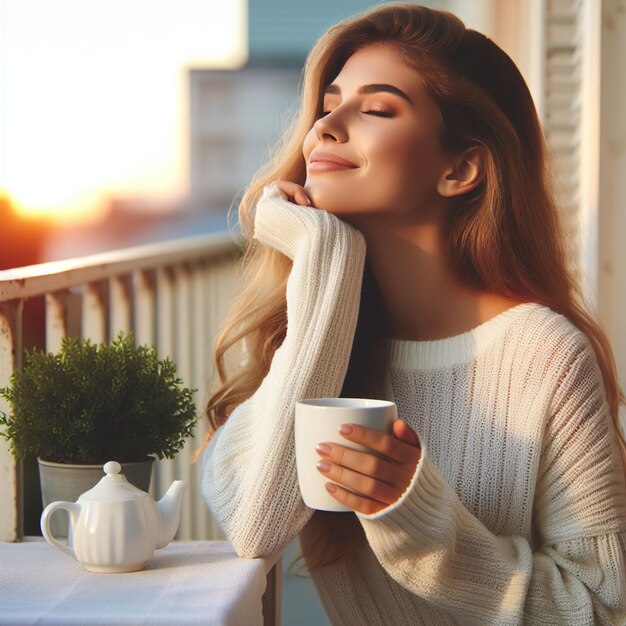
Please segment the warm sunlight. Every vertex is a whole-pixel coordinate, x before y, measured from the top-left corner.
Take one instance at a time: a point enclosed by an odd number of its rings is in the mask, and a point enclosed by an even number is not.
[[[162,204],[182,198],[187,192],[187,136],[188,114],[187,73],[188,68],[237,68],[245,63],[247,56],[247,0],[136,0],[125,2],[93,0],[0,0],[0,191],[9,195],[22,215],[50,215],[57,219],[93,219],[105,210],[108,196],[155,198]]]

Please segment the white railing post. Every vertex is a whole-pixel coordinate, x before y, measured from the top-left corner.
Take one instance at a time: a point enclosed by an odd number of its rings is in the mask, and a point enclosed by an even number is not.
[[[194,431],[194,437],[186,444],[190,449],[186,459],[191,458],[195,450],[204,439],[207,431],[207,420],[202,416],[207,399],[206,388],[208,373],[207,363],[208,345],[208,333],[205,295],[207,286],[204,264],[197,264],[193,269],[191,276],[191,284],[192,302],[191,321],[194,337],[192,344],[192,355],[191,382],[192,387],[198,390],[195,396],[196,407],[201,417]],[[193,535],[208,536],[210,521],[208,515],[199,515],[197,513],[192,516]],[[201,462],[190,466],[191,480],[191,488],[194,493],[200,493],[201,487]]]
[[[80,336],[83,316],[81,311],[82,303],[81,294],[71,289],[54,290],[45,293],[46,321],[46,352],[59,352],[62,344],[62,340],[66,337]]]
[[[134,328],[135,341],[137,345],[152,344],[155,340],[155,306],[154,287],[151,277],[147,271],[138,271],[133,274]]]
[[[160,358],[168,357],[175,362],[174,305],[174,282],[171,268],[160,267],[156,271],[156,296],[157,318],[156,341],[158,352]],[[176,478],[174,464],[166,460],[162,460],[155,463],[155,470],[152,488],[152,496],[159,497],[164,493]]]
[[[175,310],[175,335],[176,339],[175,352],[178,373],[185,386],[191,387],[191,362],[192,344],[196,341],[195,330],[192,323],[191,314],[192,307],[191,300],[190,269],[185,265],[178,265],[174,270],[176,291]],[[190,497],[183,500],[183,507],[178,534],[179,538],[184,538],[192,536],[192,503]],[[191,484],[191,470],[188,454],[176,456],[175,462],[177,473],[184,480]],[[189,439],[185,445],[189,447]]]
[[[82,338],[89,339],[94,343],[100,343],[106,341],[108,333],[106,298],[100,282],[85,284],[82,295],[82,314],[81,318],[82,326]]]
[[[46,351],[55,353],[59,351],[61,347],[63,338],[67,336],[66,307],[65,302],[67,299],[67,294],[63,292],[46,293]]]
[[[10,452],[8,443],[0,437],[0,511],[0,541],[17,541],[23,534],[23,499],[21,489],[21,462],[16,461]],[[15,369],[21,366],[22,352],[22,323],[23,303],[22,299],[5,302],[0,302],[0,387],[8,386],[12,374]],[[0,410],[7,414],[11,413],[8,403],[2,398],[0,402]]]
[[[124,276],[112,276],[109,281],[109,304],[110,336],[113,340],[121,332],[127,333],[131,330],[132,318],[130,293],[130,288],[128,278]]]

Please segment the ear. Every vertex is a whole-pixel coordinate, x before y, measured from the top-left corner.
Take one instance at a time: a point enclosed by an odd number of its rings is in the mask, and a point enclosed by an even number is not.
[[[483,180],[485,172],[486,149],[480,144],[475,144],[462,152],[452,155],[447,167],[444,170],[438,182],[437,190],[440,195],[444,197],[450,197],[462,195],[474,189]]]

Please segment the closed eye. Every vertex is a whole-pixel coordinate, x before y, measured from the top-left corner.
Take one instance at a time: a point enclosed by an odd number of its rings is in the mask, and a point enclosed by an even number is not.
[[[371,111],[362,111],[362,113],[370,115],[373,115],[383,117],[393,117],[393,113],[385,111],[369,110]]]
[[[367,111],[360,111],[364,114],[377,116],[382,117],[393,117],[393,113],[385,111],[371,110]],[[322,111],[319,117],[323,117],[327,115],[333,111]]]

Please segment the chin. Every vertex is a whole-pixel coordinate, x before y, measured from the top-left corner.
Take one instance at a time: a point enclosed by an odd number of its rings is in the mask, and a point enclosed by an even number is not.
[[[354,186],[350,185],[347,189],[343,190],[341,185],[324,185],[307,182],[304,187],[307,194],[311,200],[314,207],[342,217],[367,212],[363,210],[364,205],[354,193]]]

